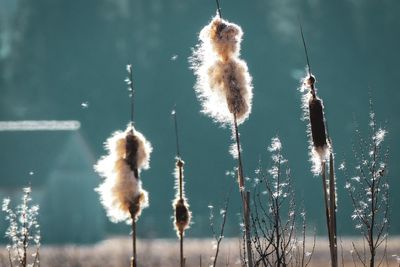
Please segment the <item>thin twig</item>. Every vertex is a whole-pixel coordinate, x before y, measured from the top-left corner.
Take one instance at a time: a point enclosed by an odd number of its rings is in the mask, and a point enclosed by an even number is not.
[[[227,213],[229,205],[230,197],[232,190],[233,187],[231,186],[226,198],[224,207],[223,218],[220,229],[220,232],[218,237],[215,236],[215,234],[214,234],[214,238],[216,239],[217,243],[217,245],[213,263],[212,266],[215,267],[217,262],[219,252],[220,248],[221,240],[222,242],[225,227],[227,215]],[[213,231],[215,233],[214,229]]]
[[[311,73],[311,68],[309,60],[308,52],[304,36],[303,31],[302,25],[300,19],[301,18],[298,18],[300,27],[301,35],[303,44],[306,57],[308,70],[308,74],[310,77]]]
[[[342,267],[344,267],[344,257],[343,244],[341,236],[339,237],[340,241],[341,253],[341,259]]]
[[[218,15],[220,19],[222,19],[222,15],[220,7],[219,0],[216,0],[217,8]]]
[[[177,157],[180,158],[180,152],[179,139],[178,130],[177,113],[176,106],[175,104],[173,111],[171,113],[173,117],[174,121],[174,125],[176,141],[176,145]]]
[[[13,263],[10,249],[8,249],[8,253],[10,265],[10,267],[13,267]]]

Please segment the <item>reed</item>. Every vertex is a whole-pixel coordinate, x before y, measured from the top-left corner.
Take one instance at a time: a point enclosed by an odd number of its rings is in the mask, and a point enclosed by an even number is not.
[[[189,228],[191,219],[191,213],[189,209],[189,205],[186,196],[185,198],[184,181],[184,161],[182,160],[180,155],[179,144],[178,127],[176,110],[173,110],[172,114],[174,119],[177,152],[174,177],[175,175],[175,183],[176,193],[174,201],[173,199],[174,221],[174,227],[178,237],[180,241],[180,266],[185,267],[184,246],[184,236],[185,230]]]
[[[336,193],[336,179],[334,169],[333,147],[332,142],[327,131],[325,115],[324,114],[324,106],[322,101],[317,95],[317,91],[315,87],[316,80],[311,71],[307,48],[305,41],[302,27],[300,22],[300,31],[307,61],[307,75],[302,80],[302,85],[300,89],[303,93],[303,107],[305,119],[309,121],[308,130],[310,141],[310,157],[312,164],[312,171],[314,175],[321,175],[322,181],[325,210],[331,260],[331,267],[338,267],[337,248],[337,240],[336,217],[337,206]],[[329,167],[327,168],[327,163]]]
[[[95,166],[95,171],[104,178],[104,182],[95,189],[100,195],[101,202],[105,208],[108,216],[111,221],[116,223],[123,221],[131,224],[132,234],[132,251],[131,266],[137,267],[136,242],[136,237],[137,233],[136,226],[136,222],[139,218],[143,209],[148,206],[148,193],[142,187],[142,183],[140,179],[140,174],[141,170],[149,168],[150,154],[152,150],[151,144],[147,141],[143,135],[134,128],[133,117],[133,93],[132,68],[129,64],[127,68],[129,76],[127,82],[131,90],[131,120],[125,131],[115,131],[105,143],[105,147],[108,152],[108,154],[100,159]]]
[[[247,64],[239,58],[240,54],[240,45],[243,33],[242,29],[237,25],[222,18],[218,1],[217,0],[218,10],[217,15],[212,18],[211,22],[202,29],[199,36],[200,44],[196,47],[191,58],[192,66],[197,77],[195,88],[198,97],[202,105],[202,112],[209,116],[215,121],[225,126],[230,125],[235,143],[234,157],[237,158],[237,178],[242,205],[244,229],[246,242],[247,258],[247,266],[253,266],[251,247],[250,228],[250,209],[248,193],[246,191],[243,170],[243,162],[241,152],[241,147],[239,130],[238,126],[248,118],[251,111],[252,95],[252,88],[251,77],[248,71]]]

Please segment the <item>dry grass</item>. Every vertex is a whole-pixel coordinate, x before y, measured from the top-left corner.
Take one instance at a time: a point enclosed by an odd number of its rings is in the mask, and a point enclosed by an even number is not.
[[[41,249],[41,267],[93,267],[97,266],[106,267],[118,267],[129,266],[131,253],[131,240],[127,238],[114,237],[104,241],[95,245],[89,246],[66,245],[62,246],[43,246]],[[138,262],[140,267],[174,267],[179,266],[179,244],[178,240],[166,239],[154,239],[152,240],[138,240]],[[209,266],[211,261],[210,257],[214,254],[213,245],[211,239],[185,239],[185,254],[187,258],[187,267],[200,267],[200,256],[202,259],[202,266]],[[238,259],[239,239],[232,238],[223,240],[217,266],[240,266]],[[309,266],[320,267],[329,266],[329,252],[327,239],[321,238],[317,238],[316,250],[312,260]],[[394,254],[400,255],[400,237],[390,239],[388,243],[388,266],[400,266],[393,255]],[[358,239],[343,238],[343,242],[345,266],[354,266],[350,253],[352,240],[362,248],[362,241]],[[4,246],[0,251],[0,266],[8,266],[8,255]],[[338,240],[339,265],[341,266],[341,257],[340,240]],[[382,250],[379,250],[378,255],[381,255]],[[382,266],[387,266],[385,261]],[[359,262],[356,266],[362,266]]]

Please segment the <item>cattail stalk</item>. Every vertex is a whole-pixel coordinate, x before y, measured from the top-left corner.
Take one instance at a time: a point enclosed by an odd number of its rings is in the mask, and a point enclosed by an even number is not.
[[[151,145],[140,132],[135,130],[133,120],[133,110],[134,104],[133,93],[132,66],[128,64],[127,69],[129,75],[126,81],[129,87],[131,102],[131,114],[130,123],[125,131],[116,131],[105,143],[105,147],[108,151],[108,155],[101,158],[94,167],[96,172],[101,176],[105,178],[102,184],[95,190],[99,192],[101,202],[105,208],[109,219],[113,222],[119,222],[124,221],[131,224],[132,234],[132,250],[131,267],[137,267],[136,240],[137,231],[136,228],[136,223],[140,216],[143,209],[148,206],[148,193],[142,187],[140,176],[141,170],[149,168],[149,160],[152,149]]]
[[[333,249],[332,254],[333,258],[332,260],[336,267],[338,265],[337,244],[337,237],[336,216],[336,186],[335,181],[334,164],[333,155],[331,151],[329,158],[329,185],[330,207],[330,217],[331,221],[330,230],[332,237],[332,243]]]
[[[184,163],[180,156],[179,141],[178,130],[177,117],[176,110],[173,110],[172,113],[174,119],[174,123],[176,142],[176,149],[177,151],[175,172],[176,186],[177,191],[175,199],[173,202],[174,215],[175,215],[174,227],[177,233],[177,235],[180,241],[180,266],[183,267],[185,266],[184,248],[184,233],[187,228],[189,228],[191,217],[191,213],[189,210],[189,205],[185,196],[184,192],[183,169]]]
[[[251,246],[250,225],[250,207],[249,203],[250,199],[250,191],[245,191],[245,187],[243,171],[243,166],[241,154],[240,137],[237,122],[236,115],[234,112],[234,126],[236,145],[237,152],[238,172],[237,171],[239,190],[241,195],[244,225],[245,229],[245,236],[248,266],[253,266],[253,259]]]
[[[327,227],[329,244],[331,258],[332,264],[333,262],[333,257],[334,253],[332,243],[333,245],[333,239],[331,223],[331,219],[330,202],[327,189],[326,167],[326,163],[324,161],[322,164],[322,173],[321,171],[323,189],[326,218]]]
[[[185,266],[184,247],[184,233],[187,228],[189,228],[191,217],[191,213],[189,210],[189,206],[186,199],[184,194],[183,179],[183,170],[184,162],[179,158],[177,158],[176,167],[176,173],[175,173],[177,180],[176,184],[177,188],[177,194],[173,204],[174,213],[175,217],[174,225],[177,235],[180,240],[180,266],[183,267]]]
[[[131,267],[137,267],[137,261],[136,244],[136,222],[134,218],[132,218],[131,229],[132,227],[132,255],[133,255],[131,259]]]
[[[192,67],[195,71],[197,78],[195,89],[198,97],[202,103],[202,111],[221,124],[231,126],[235,142],[234,157],[237,158],[237,177],[242,206],[246,249],[247,265],[253,267],[251,248],[250,230],[250,210],[248,194],[245,189],[239,130],[237,126],[248,118],[251,111],[252,89],[251,77],[248,71],[247,64],[239,58],[240,52],[240,45],[243,32],[239,26],[222,19],[218,2],[217,0],[218,10],[217,15],[212,20],[209,25],[205,26],[201,32],[199,38],[201,42],[195,51],[192,58]]]
[[[332,267],[338,267],[337,248],[336,210],[336,186],[333,160],[332,145],[325,126],[324,108],[321,99],[318,98],[316,94],[315,83],[315,78],[311,73],[311,69],[308,56],[307,47],[305,41],[302,27],[300,22],[300,30],[307,61],[308,72],[307,77],[303,79],[302,91],[308,91],[303,97],[303,108],[308,117],[310,124],[310,139],[311,157],[313,164],[313,170],[314,174],[321,174],[323,187],[324,201],[330,250],[331,262]],[[328,178],[327,175],[326,164],[329,159],[329,163]]]

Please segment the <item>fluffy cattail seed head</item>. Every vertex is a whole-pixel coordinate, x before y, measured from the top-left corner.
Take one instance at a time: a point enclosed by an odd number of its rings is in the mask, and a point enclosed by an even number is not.
[[[178,236],[182,233],[189,227],[190,219],[190,212],[188,208],[189,207],[187,203],[186,204],[184,199],[179,199],[174,203],[175,215],[175,228],[177,232]]]
[[[195,50],[191,59],[192,67],[195,71],[197,78],[195,89],[198,97],[202,104],[202,112],[208,115],[216,121],[224,125],[232,123],[234,113],[239,124],[246,120],[251,112],[252,92],[252,79],[248,71],[247,64],[239,58],[240,52],[240,43],[243,32],[239,26],[228,22],[217,17],[214,17],[210,24],[204,27],[199,36],[200,43]]]
[[[218,61],[208,69],[210,80],[210,87],[215,91],[214,94],[220,94],[224,97],[228,110],[227,116],[231,119],[233,114],[236,114],[238,120],[242,121],[247,118],[250,112],[250,105],[252,96],[248,86],[250,78],[248,75],[247,67],[244,61],[232,58],[224,62]]]
[[[220,58],[224,61],[233,56],[238,56],[240,49],[240,44],[243,33],[241,29],[238,25],[231,23],[217,17],[214,17],[210,25],[203,29],[203,34],[210,39],[211,44],[214,51]]]
[[[173,202],[174,216],[174,227],[178,236],[179,237],[183,236],[185,230],[189,228],[191,219],[191,213],[189,210],[189,205],[185,196],[184,188],[183,175],[183,170],[184,162],[178,157],[176,164],[175,173],[176,185],[175,183],[176,191],[176,196]]]
[[[95,189],[100,195],[101,202],[105,208],[108,216],[112,222],[128,221],[131,217],[137,219],[140,214],[142,209],[148,206],[148,195],[146,191],[142,189],[142,185],[139,179],[139,174],[141,169],[145,169],[149,167],[149,160],[152,149],[150,143],[146,140],[142,134],[129,126],[125,132],[119,131],[115,132],[105,143],[108,154],[100,159],[95,166],[95,171],[105,179],[101,185]]]
[[[308,133],[310,138],[310,156],[312,164],[312,172],[316,175],[320,174],[322,165],[327,159],[329,154],[329,146],[327,140],[323,107],[322,100],[316,96],[316,90],[314,86],[316,80],[313,75],[307,75],[302,81],[302,85],[300,89],[304,94],[303,97],[303,103],[304,119],[309,121],[308,129]]]

